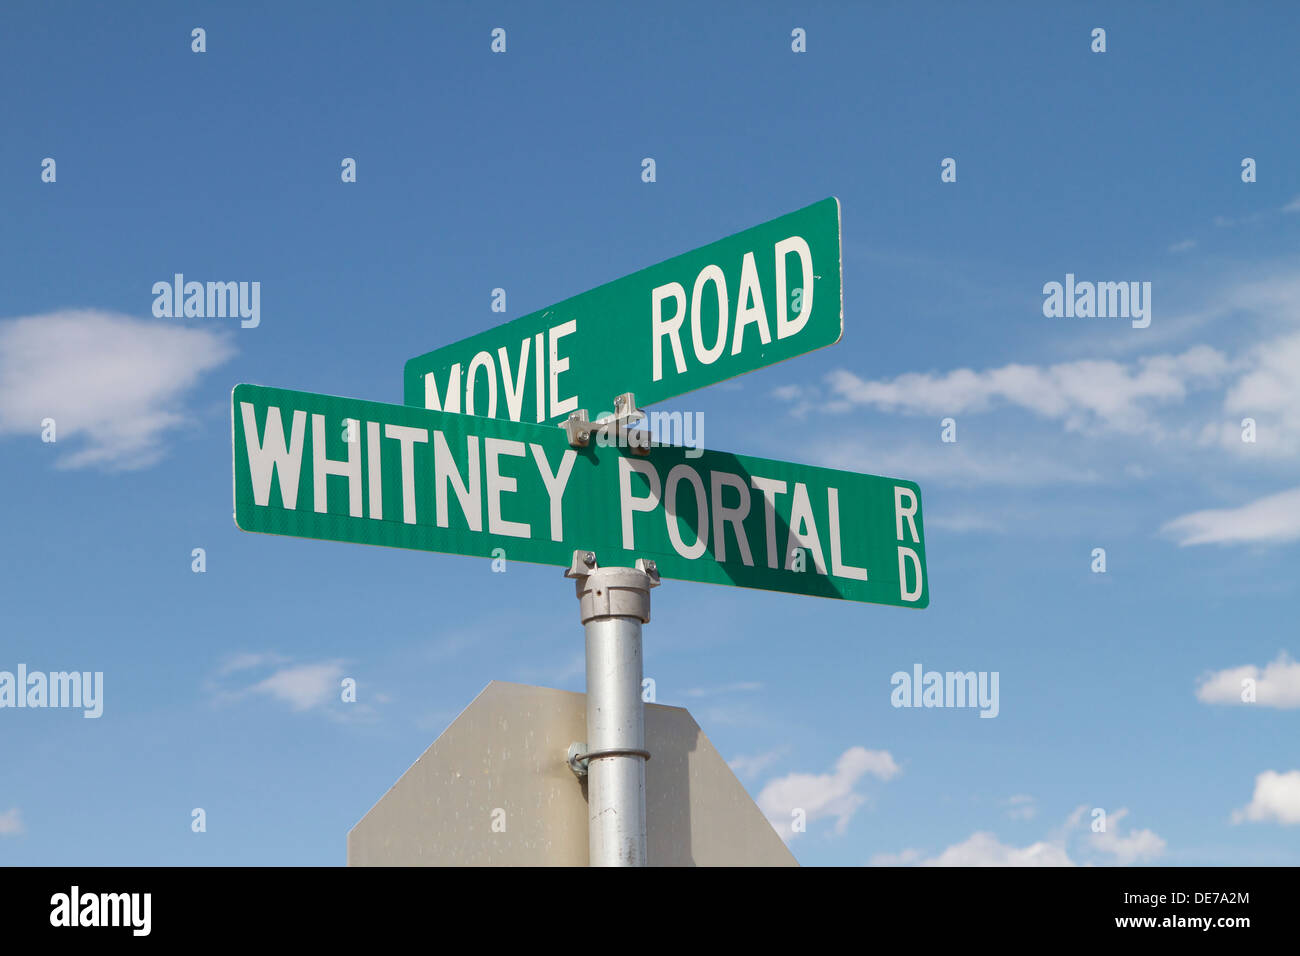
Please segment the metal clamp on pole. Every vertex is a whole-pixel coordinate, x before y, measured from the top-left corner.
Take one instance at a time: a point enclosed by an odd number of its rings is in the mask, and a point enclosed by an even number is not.
[[[645,747],[644,708],[641,696],[642,665],[642,625],[650,621],[650,590],[661,583],[654,562],[638,558],[635,568],[600,568],[593,552],[576,551],[564,576],[574,578],[585,632],[587,684],[586,705],[587,742],[571,744],[566,760],[579,776],[585,772],[588,785],[589,859],[592,866],[646,866],[647,840],[645,800],[645,762],[651,757]]]
[[[575,742],[570,745],[566,758],[568,765],[574,774],[580,777],[585,777],[588,773],[589,761],[596,758],[615,756],[633,756],[648,760],[652,757],[648,750],[622,749],[614,749],[598,751],[588,751],[586,742]]]
[[[638,454],[649,455],[651,434],[643,430],[634,430],[629,427],[645,418],[645,413],[636,407],[634,395],[630,392],[615,397],[615,413],[592,422],[586,409],[579,409],[570,414],[569,418],[563,423],[570,445],[574,447],[588,447],[593,433],[613,431],[618,444],[629,447]]]

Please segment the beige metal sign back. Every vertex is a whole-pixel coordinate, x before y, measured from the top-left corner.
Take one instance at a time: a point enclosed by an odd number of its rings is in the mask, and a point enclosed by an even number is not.
[[[564,757],[571,742],[586,740],[585,694],[492,681],[349,833],[347,847],[348,866],[584,865],[588,863],[588,815],[583,783],[571,772]],[[649,865],[659,866],[737,866],[798,865],[796,860],[691,716],[684,708],[645,704],[645,746],[652,756],[645,766]]]

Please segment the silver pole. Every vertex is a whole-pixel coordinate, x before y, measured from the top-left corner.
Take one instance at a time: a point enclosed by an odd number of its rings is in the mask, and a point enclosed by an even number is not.
[[[645,762],[649,755],[645,749],[644,710],[642,699],[642,625],[650,620],[650,589],[660,583],[652,562],[638,561],[638,568],[598,568],[589,553],[589,571],[575,575],[582,621],[585,627],[587,683],[586,706],[587,736],[586,744],[589,823],[589,861],[592,866],[647,866],[647,838],[645,792]]]

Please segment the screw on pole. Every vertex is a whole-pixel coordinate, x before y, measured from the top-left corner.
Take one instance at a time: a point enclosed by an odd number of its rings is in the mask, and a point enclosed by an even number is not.
[[[645,762],[651,757],[645,746],[644,705],[641,698],[642,662],[642,625],[650,620],[650,590],[661,582],[653,561],[638,559],[634,568],[600,568],[593,552],[575,551],[565,577],[574,578],[586,640],[587,693],[586,698],[587,741],[571,745],[565,759],[572,770],[587,779],[589,831],[589,861],[592,866],[647,866],[647,836],[645,810]]]

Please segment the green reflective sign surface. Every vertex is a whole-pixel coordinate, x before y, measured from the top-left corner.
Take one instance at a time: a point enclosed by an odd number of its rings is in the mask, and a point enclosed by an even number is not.
[[[637,558],[654,559],[663,577],[914,607],[929,604],[920,491],[912,482],[718,452],[669,446],[653,447],[646,456],[613,445],[571,449],[563,429],[242,384],[232,392],[235,521],[241,530],[489,557],[500,547],[506,559],[569,566],[574,549],[594,551],[601,566],[632,566]]]
[[[407,361],[404,373],[404,403],[426,408],[537,423],[558,423],[576,409],[585,408],[593,419],[612,409],[615,395],[633,391],[639,404],[652,404],[838,342],[842,332],[840,212],[838,199],[830,198],[637,272],[466,339]]]

